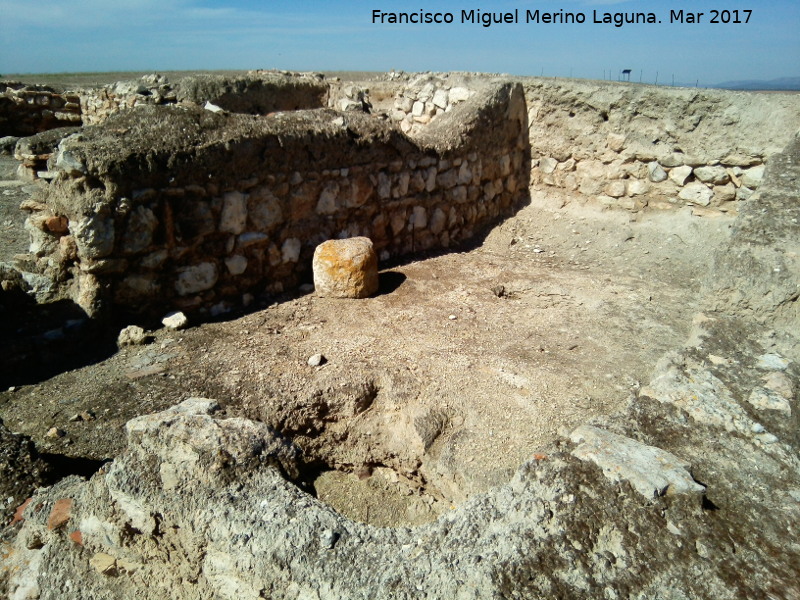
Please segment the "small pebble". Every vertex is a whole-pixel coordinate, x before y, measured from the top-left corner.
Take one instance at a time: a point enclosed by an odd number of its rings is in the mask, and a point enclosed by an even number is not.
[[[452,314],[448,316],[449,320],[456,320],[457,318],[457,316],[453,314]]]
[[[45,435],[45,437],[53,439],[65,437],[66,432],[56,427],[53,427],[49,429]]]
[[[318,353],[313,355],[309,358],[307,362],[308,366],[314,367],[318,367],[327,362],[326,358],[321,354]]]
[[[758,434],[763,433],[765,430],[764,426],[759,423],[754,423],[751,428],[751,432]]]

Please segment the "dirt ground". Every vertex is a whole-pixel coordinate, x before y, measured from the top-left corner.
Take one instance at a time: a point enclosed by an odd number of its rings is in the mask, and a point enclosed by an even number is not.
[[[114,457],[121,449],[121,427],[133,416],[158,411],[194,395],[218,399],[227,413],[265,421],[303,449],[308,467],[298,483],[349,517],[381,526],[425,523],[471,495],[508,480],[515,469],[563,431],[620,408],[665,351],[681,345],[688,335],[700,280],[708,268],[710,255],[727,238],[733,217],[699,218],[688,209],[631,213],[573,201],[557,193],[532,191],[532,203],[489,233],[478,247],[408,262],[382,271],[380,294],[364,301],[316,298],[311,291],[228,321],[200,324],[183,331],[156,330],[149,345],[126,347],[107,359],[30,385],[18,385],[0,393],[0,416],[10,430],[31,436],[41,452],[100,460]],[[16,240],[19,229],[4,210],[3,240]],[[320,367],[309,367],[307,359],[320,352],[326,359]]]

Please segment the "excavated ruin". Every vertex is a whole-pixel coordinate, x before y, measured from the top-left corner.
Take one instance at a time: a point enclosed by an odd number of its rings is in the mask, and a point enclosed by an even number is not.
[[[0,116],[16,123],[11,105],[25,107],[25,128],[47,130],[14,142],[30,244],[28,252],[2,256],[3,361],[0,433],[9,525],[2,532],[0,587],[11,598],[781,598],[800,598],[800,474],[797,408],[800,271],[800,97],[471,74],[390,74],[367,81],[345,82],[317,76],[253,73],[245,77],[195,76],[172,81],[160,76],[69,93],[69,109],[79,105],[83,127],[65,129],[29,107],[59,104],[57,91],[9,86]],[[345,300],[309,294],[313,248],[327,239],[369,236],[381,258],[380,292],[371,299]],[[117,348],[103,345],[131,323],[143,326],[148,336]],[[185,313],[194,327],[178,331],[158,327],[161,317],[176,310]],[[65,349],[88,343],[99,354],[64,357]]]

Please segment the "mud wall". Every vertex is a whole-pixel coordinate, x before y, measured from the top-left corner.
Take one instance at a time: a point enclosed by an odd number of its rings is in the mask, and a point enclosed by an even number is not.
[[[760,183],[766,160],[786,146],[800,126],[800,113],[796,94],[766,94],[529,78],[523,80],[528,108],[532,161],[531,183],[538,188],[559,188],[584,199],[633,210],[649,207],[659,209],[690,205],[734,212],[738,202],[749,199]]]
[[[0,136],[26,136],[58,127],[81,125],[80,97],[75,93],[62,93],[45,86],[33,86],[11,83],[3,83],[4,90],[0,96]]]
[[[29,227],[39,268],[86,311],[94,316],[113,304],[116,310],[160,317],[171,308],[211,315],[248,302],[260,291],[278,293],[308,280],[314,246],[327,239],[363,235],[370,237],[383,260],[425,250],[445,248],[468,239],[501,216],[507,216],[527,198],[529,166],[526,112],[521,85],[507,83],[488,87],[444,115],[413,140],[386,121],[363,114],[322,110],[279,113],[266,118],[216,113],[195,107],[147,106],[110,116],[102,126],[92,127],[62,141],[51,164],[58,173],[39,204],[30,204]]]

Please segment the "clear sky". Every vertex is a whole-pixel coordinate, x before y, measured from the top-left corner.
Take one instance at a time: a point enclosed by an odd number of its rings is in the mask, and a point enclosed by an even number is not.
[[[368,70],[456,70],[590,78],[617,77],[619,69],[632,69],[632,81],[653,82],[658,71],[659,80],[709,84],[726,81],[800,76],[800,0],[691,0],[605,0],[521,1],[507,0],[451,0],[435,2],[362,1],[211,0],[0,0],[0,73],[28,73],[137,70],[148,71],[211,69]],[[453,24],[373,24],[371,11],[450,12],[455,18]],[[519,11],[519,23],[483,25],[461,22],[461,10],[489,12]],[[594,24],[594,10],[602,18],[603,13],[654,12],[661,24]],[[584,24],[525,23],[526,11],[584,13]],[[741,21],[751,9],[749,23],[710,24],[712,9],[738,11]],[[670,11],[703,12],[700,23],[670,23]]]

